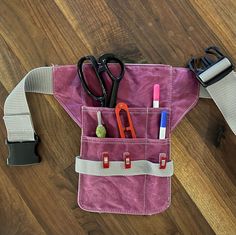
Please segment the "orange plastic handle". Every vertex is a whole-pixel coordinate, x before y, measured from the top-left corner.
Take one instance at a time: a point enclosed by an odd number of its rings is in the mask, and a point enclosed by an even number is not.
[[[125,131],[130,131],[131,133],[132,138],[136,138],[136,134],[134,129],[131,117],[129,112],[128,107],[126,103],[121,103],[123,102],[119,103],[118,103],[115,108],[115,112],[118,125],[120,136],[122,138],[126,138],[125,133]],[[120,117],[120,111],[123,110],[127,113],[126,114],[128,119],[129,125],[130,126],[124,127],[122,125],[122,123]]]

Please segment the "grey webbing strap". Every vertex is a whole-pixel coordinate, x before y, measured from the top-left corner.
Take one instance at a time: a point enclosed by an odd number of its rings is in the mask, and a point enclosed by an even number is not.
[[[7,140],[10,142],[14,142],[31,141],[35,140],[35,133],[32,121],[30,112],[27,101],[25,92],[32,92],[49,94],[53,94],[52,77],[52,67],[40,67],[42,68],[37,68],[30,71],[18,84],[12,91],[7,98],[4,105],[4,121],[6,126],[7,134]]]
[[[222,113],[226,121],[233,132],[236,135],[236,79],[236,74],[234,70],[234,66],[230,59],[222,53],[218,47],[214,46],[211,46],[205,49],[205,55],[198,57],[193,57],[189,60],[188,65],[189,69],[195,74],[196,78],[199,82],[205,89],[205,92],[201,86],[200,97],[208,98],[208,94],[212,98]]]
[[[229,126],[232,130],[235,135],[236,135],[236,73],[233,71],[219,81],[213,84],[206,87],[207,92],[208,92],[220,110]]]
[[[208,92],[204,87],[200,86],[200,90],[199,95],[200,98],[206,98],[211,99],[211,97],[209,93]]]
[[[229,74],[213,84],[210,85],[205,88],[201,86],[200,87],[200,95],[199,93],[200,98],[212,98],[219,109],[223,115],[230,128],[231,128],[234,134],[236,135],[236,72],[232,70]],[[206,82],[211,79],[211,76],[208,80],[206,77],[203,81]]]
[[[236,72],[232,70],[232,72],[219,81],[205,88],[201,86],[200,85],[200,90],[199,97],[202,98],[212,98],[224,117],[229,126],[235,135],[236,135]]]
[[[76,157],[75,170],[78,174],[79,173],[97,176],[118,176],[118,175],[122,176],[143,175],[147,174],[148,175],[152,175],[162,177],[169,177],[173,175],[173,161],[170,161],[166,163],[166,168],[164,169],[160,169],[160,165],[159,163],[155,163],[145,160],[140,160],[132,161],[131,164],[131,168],[127,169],[124,166],[124,161],[110,161],[109,164],[109,168],[103,168],[103,162],[101,161],[94,161],[82,159],[78,156]]]

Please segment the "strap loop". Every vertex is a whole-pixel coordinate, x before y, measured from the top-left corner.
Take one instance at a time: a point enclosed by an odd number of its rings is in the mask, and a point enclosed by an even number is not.
[[[94,161],[82,159],[78,156],[76,157],[75,170],[78,173],[91,175],[98,176],[118,176],[118,175],[122,176],[143,175],[152,175],[162,177],[169,177],[173,175],[173,161],[170,161],[166,163],[166,165],[165,169],[160,169],[160,164],[158,163],[154,163],[146,160],[142,160],[132,161],[132,167],[128,169],[124,167],[124,162],[122,161],[109,161],[109,168],[103,168],[103,161]]]

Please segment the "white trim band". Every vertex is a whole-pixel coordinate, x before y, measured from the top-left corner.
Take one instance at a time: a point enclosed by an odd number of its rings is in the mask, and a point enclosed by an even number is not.
[[[160,169],[160,165],[159,163],[155,163],[145,160],[141,160],[131,161],[131,168],[127,169],[125,169],[124,161],[110,161],[109,164],[109,168],[103,168],[103,162],[101,161],[94,161],[82,159],[78,156],[76,157],[75,170],[78,173],[91,175],[98,176],[121,176],[144,175],[150,175],[162,177],[169,177],[173,175],[173,161],[171,161],[167,162],[166,167],[165,169]]]

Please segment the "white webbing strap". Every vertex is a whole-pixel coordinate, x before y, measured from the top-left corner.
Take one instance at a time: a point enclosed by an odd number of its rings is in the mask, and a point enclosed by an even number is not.
[[[109,168],[103,168],[103,162],[101,161],[94,161],[82,159],[78,156],[76,157],[75,170],[78,174],[79,173],[97,176],[118,176],[118,175],[122,176],[143,175],[147,174],[148,175],[152,175],[161,177],[165,177],[172,176],[173,174],[173,161],[171,161],[167,162],[166,167],[165,169],[160,169],[160,165],[159,163],[155,163],[145,160],[141,160],[131,161],[131,168],[127,169],[125,169],[124,165],[124,161],[110,161],[109,164]]]
[[[18,84],[12,91],[7,98],[4,105],[4,121],[6,126],[7,134],[7,138],[9,142],[13,142],[32,141],[35,139],[34,136],[35,133],[32,121],[30,112],[27,101],[25,92],[32,92],[49,94],[53,94],[52,77],[52,67],[40,67],[42,68],[37,68],[30,71]]]
[[[205,88],[218,107],[222,113],[225,119],[229,126],[232,130],[235,135],[236,135],[236,73],[233,71],[219,81]]]
[[[199,97],[202,98],[208,98],[213,99],[215,103],[223,115],[226,121],[233,132],[236,136],[236,72],[232,70],[232,72],[223,78],[219,81],[205,88],[202,86],[200,86],[200,90]]]
[[[230,60],[221,53],[218,48],[214,47],[210,47],[205,50],[206,54],[216,55],[217,60],[216,62],[206,56],[200,57],[198,60],[193,58],[189,64],[190,68],[196,75],[201,84],[206,85],[205,90],[201,85],[200,93],[200,97],[207,98],[211,97],[214,101],[223,115],[226,121],[233,132],[236,136],[236,74],[233,70],[233,66]],[[202,68],[196,66],[200,60],[202,64]]]
[[[200,98],[206,98],[211,99],[211,97],[209,93],[207,91],[203,86],[200,86],[200,90],[199,95]]]

